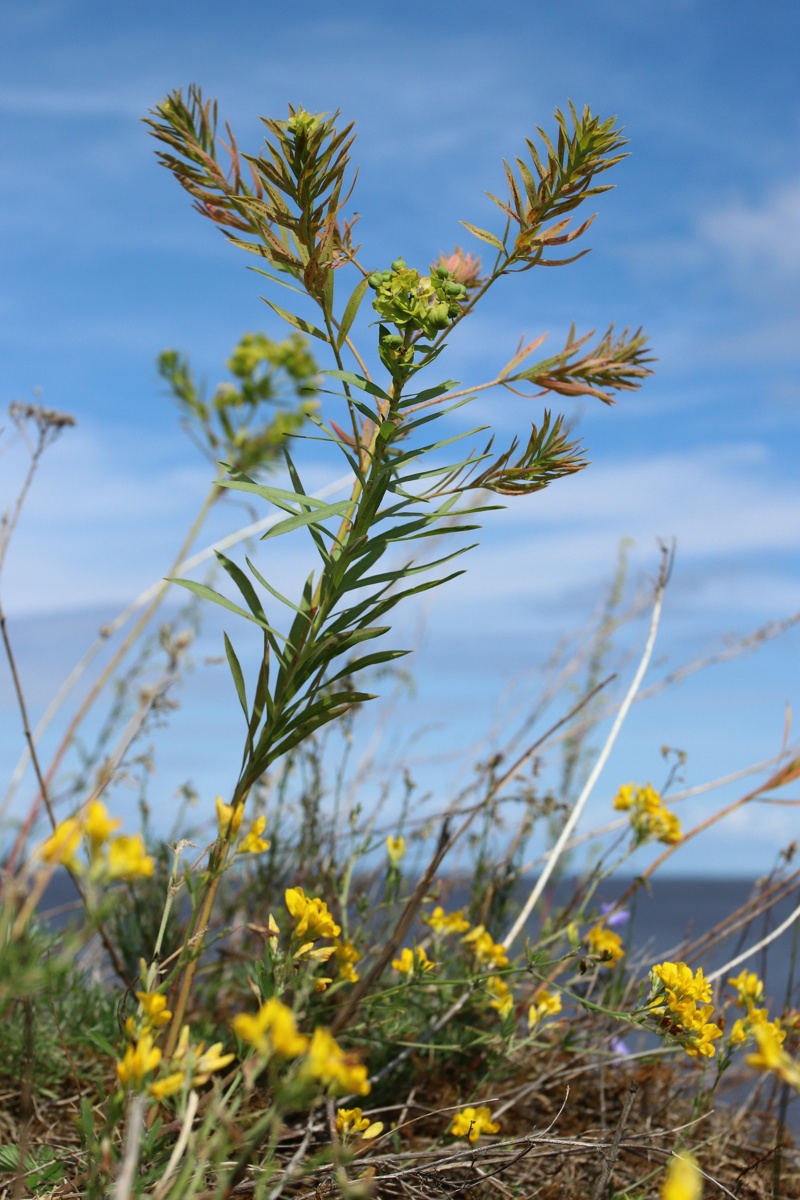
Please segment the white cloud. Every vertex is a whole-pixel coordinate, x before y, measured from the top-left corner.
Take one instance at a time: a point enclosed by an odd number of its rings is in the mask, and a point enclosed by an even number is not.
[[[776,187],[760,203],[750,204],[738,201],[703,215],[698,223],[699,232],[706,241],[720,251],[737,270],[744,269],[750,274],[754,271],[763,277],[767,274],[787,279],[795,278],[800,270],[800,178]]]

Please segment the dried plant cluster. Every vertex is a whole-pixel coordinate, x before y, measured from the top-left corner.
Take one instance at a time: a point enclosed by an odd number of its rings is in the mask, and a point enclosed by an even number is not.
[[[769,1004],[755,962],[799,916],[747,937],[799,888],[791,845],[745,906],[698,944],[646,961],[632,959],[624,931],[629,902],[664,861],[738,807],[773,795],[800,777],[800,760],[785,748],[741,799],[687,830],[675,809],[681,758],[668,750],[666,784],[623,782],[607,805],[610,825],[580,837],[574,832],[650,663],[670,568],[665,552],[654,593],[622,608],[624,562],[600,624],[573,655],[556,660],[548,702],[563,705],[558,721],[534,738],[527,720],[476,773],[467,791],[419,818],[410,771],[394,813],[344,790],[348,745],[370,687],[402,657],[386,618],[398,604],[461,575],[462,538],[501,497],[526,497],[588,466],[582,446],[546,407],[528,432],[497,451],[491,429],[433,428],[489,387],[530,398],[589,396],[607,404],[644,381],[651,361],[642,333],[569,334],[562,351],[531,365],[543,337],[521,345],[494,377],[467,388],[429,375],[455,329],[506,275],[576,261],[559,250],[584,237],[594,217],[571,226],[577,209],[610,186],[598,181],[624,157],[617,123],[572,109],[506,170],[500,233],[461,222],[494,255],[491,267],[464,250],[441,251],[429,267],[361,262],[348,207],[353,126],[291,106],[287,120],[266,119],[263,152],[242,154],[230,128],[218,136],[216,107],[195,88],[169,95],[147,120],[162,162],[232,244],[259,258],[258,274],[293,294],[288,308],[265,296],[270,312],[291,327],[285,341],[247,333],[227,362],[231,378],[208,395],[181,353],[165,350],[158,363],[188,433],[213,467],[209,491],[166,576],[102,630],[34,730],[2,607],[0,625],[27,748],[9,783],[5,809],[32,769],[33,791],[24,819],[7,823],[0,917],[0,1084],[3,1094],[0,1196],[185,1198],[482,1195],[690,1200],[702,1194],[800,1196],[798,1160],[786,1130],[789,1095],[800,1088],[799,1016],[791,1001]],[[165,722],[186,670],[200,603],[211,602],[257,630],[261,650],[253,666],[224,634],[224,652],[243,720],[241,767],[204,827],[188,829],[185,803],[167,840],[152,831],[150,729]],[[298,596],[283,596],[252,551],[241,565],[226,551],[255,537],[307,539],[315,564]],[[29,448],[29,474],[0,531],[0,568],[43,450],[73,419],[30,404],[10,411]],[[650,630],[632,683],[618,696],[603,675],[616,631],[649,604]],[[267,514],[205,552],[193,549],[211,507],[233,495]],[[320,495],[305,489],[301,453],[309,439],[340,461],[344,476]],[[663,850],[611,908],[601,909],[597,889],[644,846]],[[596,837],[599,852],[564,904],[551,889],[572,847]],[[66,872],[73,881],[80,913],[63,927],[41,917],[51,883]],[[142,829],[123,834],[112,796],[121,778],[142,788]],[[186,611],[154,632],[154,617],[171,584],[189,594]],[[82,684],[48,761],[42,759],[43,732]],[[540,771],[546,756],[562,758],[562,789],[543,790]],[[80,736],[87,714],[112,695],[93,745]],[[599,754],[586,740],[606,715],[614,718]],[[213,557],[224,582],[189,575]],[[739,644],[742,651],[782,631],[772,624]],[[709,972],[698,959],[716,949],[727,962]],[[541,832],[548,851],[525,861]]]

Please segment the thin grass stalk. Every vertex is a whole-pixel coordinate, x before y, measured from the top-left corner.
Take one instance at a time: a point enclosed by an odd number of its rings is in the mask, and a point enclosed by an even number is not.
[[[520,913],[503,940],[502,945],[507,949],[511,946],[523,928],[540,897],[589,798],[610,754],[649,664],[657,635],[671,560],[668,552],[664,550],[656,591],[649,632],[644,652],[633,680],[620,708],[608,737],[597,759],[587,782],[560,834],[543,870]]]

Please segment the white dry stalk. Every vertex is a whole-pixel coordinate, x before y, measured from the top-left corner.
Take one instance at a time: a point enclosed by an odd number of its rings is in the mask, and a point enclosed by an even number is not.
[[[523,908],[502,942],[504,949],[509,949],[523,928],[540,897],[581,815],[610,754],[649,664],[658,631],[667,579],[667,572],[662,570],[658,580],[648,636],[643,655],[633,680],[620,708],[608,737],[596,761],[585,786],[548,857],[547,861]]]
[[[174,1147],[165,1171],[152,1195],[152,1200],[162,1200],[167,1192],[170,1180],[175,1171],[188,1143],[199,1102],[199,1094],[192,1089],[189,1096],[185,1116],[179,1137]]]
[[[750,947],[718,969],[706,977],[708,983],[712,983],[774,941],[800,917],[800,905],[798,905],[789,916],[773,931],[754,945]]]
[[[145,1095],[138,1094],[133,1097],[128,1111],[122,1160],[112,1194],[112,1200],[130,1200],[132,1187],[139,1161],[141,1138],[144,1131],[144,1119],[147,1102]]]

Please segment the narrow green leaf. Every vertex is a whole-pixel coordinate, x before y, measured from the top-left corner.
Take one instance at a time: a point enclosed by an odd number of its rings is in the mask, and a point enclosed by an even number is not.
[[[349,501],[343,501],[332,505],[325,506],[325,512],[320,510],[302,513],[286,519],[273,526],[261,535],[261,540],[267,540],[278,537],[302,527],[314,525],[322,529],[321,522],[329,516],[344,516],[349,506]],[[333,541],[339,540],[332,534],[322,530]]]
[[[227,634],[223,632],[226,655],[233,679],[235,688],[247,722],[250,718],[247,704],[245,684],[241,666]]]
[[[337,340],[337,349],[341,349],[344,344],[350,329],[354,321],[368,286],[368,278],[364,277],[356,286],[345,308],[339,329]]]
[[[266,277],[272,281],[291,290],[304,297],[307,297],[307,293],[302,289],[295,286],[279,276],[259,267],[249,265],[249,269]]]
[[[332,683],[343,677],[355,674],[370,667],[408,655],[412,651],[404,650],[389,650],[376,652],[353,661],[345,666],[342,670],[328,680],[328,683]]]
[[[251,611],[258,619],[266,625],[266,615],[256,592],[246,574],[231,560],[222,553],[216,550],[215,555],[226,572],[237,586]]]
[[[337,369],[326,369],[321,373],[346,382],[359,389],[367,392],[382,399],[389,401],[390,398],[388,394],[375,384],[361,376],[349,371]]]
[[[202,598],[213,602],[228,610],[246,618],[263,629],[268,629],[278,637],[283,637],[277,631],[270,629],[266,622],[258,619],[245,609],[229,600],[224,596],[205,585],[188,579],[173,578],[168,578],[168,582],[174,583],[185,588]]]
[[[270,307],[286,322],[303,333],[314,336],[330,345],[328,335],[309,322],[289,312],[267,298],[262,296],[262,300]]]

